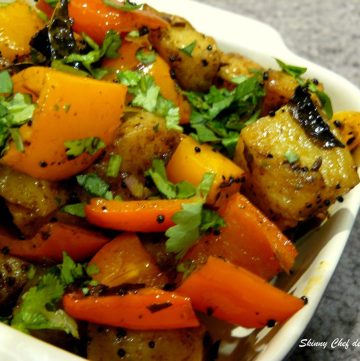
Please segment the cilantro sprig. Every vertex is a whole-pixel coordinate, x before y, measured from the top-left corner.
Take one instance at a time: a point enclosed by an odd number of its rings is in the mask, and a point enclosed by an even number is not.
[[[76,321],[69,316],[64,310],[60,309],[60,301],[65,292],[66,288],[70,285],[80,281],[85,285],[89,283],[89,276],[94,270],[88,271],[86,265],[76,263],[65,253],[63,253],[63,263],[51,269],[40,278],[36,285],[32,287],[22,296],[20,305],[16,310],[13,318],[11,322],[11,326],[26,333],[32,330],[50,329],[53,330],[61,330],[79,339],[79,336]]]
[[[165,167],[163,160],[157,159],[153,159],[151,168],[144,175],[150,176],[155,185],[160,193],[168,199],[184,199],[192,197],[196,194],[196,187],[190,183],[185,181],[182,181],[176,184],[173,183],[168,180]]]
[[[211,229],[217,229],[225,225],[224,220],[214,211],[203,207],[205,200],[215,178],[215,174],[211,173],[205,173],[202,180],[197,188],[196,193],[200,200],[193,203],[184,203],[181,210],[174,215],[172,219],[176,224],[168,229],[165,234],[168,238],[166,242],[166,248],[168,252],[176,253],[176,259],[181,259],[186,253],[196,242],[199,238],[201,234]]]
[[[19,131],[19,127],[31,120],[36,106],[32,102],[31,95],[19,93],[12,94],[13,88],[13,84],[8,71],[2,71],[0,74],[0,93],[8,95],[4,96],[0,96],[0,157],[3,156],[8,146],[9,141],[11,138],[14,142],[18,151],[23,151],[24,148],[21,136]]]
[[[246,126],[256,120],[259,116],[260,103],[265,93],[262,86],[260,77],[255,75],[251,77],[242,76],[234,79],[236,85],[235,89],[230,91],[224,88],[219,89],[214,86],[211,87],[208,93],[188,92],[184,93],[187,97],[192,107],[192,111],[190,119],[191,127],[196,131],[192,135],[197,141],[211,143],[227,153],[230,157],[233,155],[239,136],[240,131]]]
[[[63,59],[58,61],[53,64],[59,68],[59,61],[64,64],[76,64],[81,63],[84,69],[92,76],[97,79],[100,79],[105,76],[109,70],[96,66],[99,61],[103,58],[116,58],[119,56],[118,51],[121,46],[121,38],[118,32],[113,30],[109,30],[106,34],[105,38],[101,46],[100,46],[90,37],[86,34],[82,32],[82,37],[86,43],[92,50],[85,54],[73,53],[67,56]],[[84,75],[81,72],[80,75]]]
[[[307,71],[307,67],[300,67],[292,65],[287,64],[282,61],[278,59],[275,59],[282,71],[288,74],[294,78],[301,86],[305,86],[313,93],[319,98],[322,107],[328,119],[331,119],[333,115],[333,110],[331,100],[329,96],[325,92],[320,90],[315,83],[311,80],[305,80],[300,77]]]
[[[131,103],[134,106],[142,108],[147,111],[155,114],[165,119],[167,128],[182,131],[182,129],[179,125],[180,115],[179,108],[171,101],[163,97],[160,92],[160,87],[155,82],[154,78],[148,74],[145,75],[138,71],[131,71],[127,70],[125,71],[119,72],[117,76],[120,83],[128,87],[128,92],[134,96]]]

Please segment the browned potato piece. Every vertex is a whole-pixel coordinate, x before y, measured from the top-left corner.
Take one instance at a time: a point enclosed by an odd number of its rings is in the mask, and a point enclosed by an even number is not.
[[[265,95],[262,106],[262,116],[269,114],[269,111],[276,111],[281,107],[287,104],[294,94],[295,89],[299,84],[295,78],[288,74],[282,71],[274,70],[267,70],[264,75],[264,85]],[[319,101],[315,94],[311,95],[313,101],[320,105]],[[318,83],[317,87],[319,90],[323,90],[323,85]]]
[[[250,76],[254,74],[250,70],[262,70],[261,66],[255,62],[239,54],[233,53],[221,53],[221,63],[218,75],[219,78],[227,82],[231,82],[233,78],[243,75]]]
[[[334,202],[338,196],[346,193],[357,184],[359,180],[352,157],[348,149],[338,147],[330,149],[325,149],[313,142],[296,120],[292,117],[288,106],[284,106],[272,117],[268,116],[262,118],[242,131],[236,150],[235,161],[249,173],[246,188],[247,195],[260,209],[283,229],[295,226],[298,222],[327,211],[328,206]],[[296,154],[295,160],[288,160]],[[334,134],[339,134],[333,129]]]
[[[149,39],[153,46],[158,52],[169,64],[172,72],[182,89],[206,92],[212,84],[218,71],[220,64],[220,53],[217,48],[216,42],[213,38],[197,32],[185,19],[175,16],[169,15],[164,17],[169,21],[170,27],[166,29],[160,29],[150,32]],[[189,47],[193,44],[194,48],[187,51],[180,50]]]
[[[351,151],[354,151],[360,144],[360,112],[352,111],[343,111],[337,112],[333,115],[333,121],[334,126],[338,128],[341,135],[342,141],[348,146]]]
[[[269,70],[266,72],[268,76],[265,79],[264,84],[265,96],[263,101],[262,110],[262,115],[267,115],[271,110],[275,111],[287,103],[293,95],[295,89],[298,85],[297,80],[288,74],[281,71],[273,70]]]
[[[145,181],[144,172],[151,167],[152,160],[156,158],[167,160],[176,148],[180,140],[180,136],[177,131],[167,129],[164,119],[148,112],[135,109],[126,113],[124,117],[123,122],[119,128],[115,139],[112,146],[108,148],[108,155],[98,163],[89,168],[88,172],[94,172],[109,183],[113,192],[120,195],[124,198],[146,198],[149,194],[149,190],[144,187]],[[120,177],[122,179],[106,177],[106,171],[109,160],[109,154],[119,154],[122,158]],[[126,187],[130,189],[130,195],[126,188],[124,188],[122,183],[125,183]]]
[[[59,188],[57,184],[46,181],[35,179],[29,176],[14,170],[6,166],[0,165],[0,196],[4,198],[7,202],[10,213],[12,213],[14,220],[14,224],[27,236],[31,236],[36,230],[32,229],[35,224],[41,225],[42,220],[57,209],[60,205],[64,203],[66,196],[65,192]]]
[[[0,252],[0,310],[1,310],[0,314],[4,315],[5,312],[10,311],[9,307],[15,303],[17,297],[21,291],[28,279],[29,264],[17,258],[10,256],[4,254]]]
[[[117,360],[140,361],[202,361],[204,358],[203,344],[204,328],[152,331],[136,331],[104,327],[90,324],[88,330],[88,335],[90,339],[87,350],[88,352],[88,359],[92,361],[110,361]]]

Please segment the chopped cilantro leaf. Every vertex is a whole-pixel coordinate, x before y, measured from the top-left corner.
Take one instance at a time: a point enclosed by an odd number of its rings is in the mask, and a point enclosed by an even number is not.
[[[133,106],[137,106],[162,117],[165,118],[166,122],[167,128],[182,131],[182,129],[179,125],[180,115],[179,108],[175,106],[173,102],[164,98],[160,93],[160,87],[155,82],[153,77],[148,74],[144,75],[137,71],[122,71],[117,74],[119,82],[124,85],[128,86],[128,90],[134,97],[131,103]]]
[[[166,242],[166,248],[168,252],[176,253],[178,259],[183,257],[188,249],[197,241],[200,235],[199,229],[201,222],[201,216],[203,204],[202,202],[198,202],[194,203],[184,203],[181,210],[174,215],[172,219],[176,226],[171,227],[167,230],[165,234],[168,238]]]
[[[12,326],[24,332],[31,330],[51,329],[56,330],[62,330],[72,335],[77,338],[79,338],[76,322],[62,310],[57,308],[57,304],[63,295],[65,290],[65,286],[56,275],[49,273],[43,275],[37,285],[29,289],[22,297],[22,301],[19,307],[15,312],[11,325]],[[55,309],[55,311],[49,310],[50,309]]]
[[[75,68],[69,65],[64,64],[61,60],[53,60],[51,63],[51,68],[55,69],[62,72],[68,73],[73,75],[85,77],[89,76],[89,74],[85,71]]]
[[[122,157],[120,155],[116,154],[112,154],[110,157],[106,172],[106,176],[114,178],[118,177],[120,170],[122,161]]]
[[[202,211],[202,221],[200,226],[200,230],[201,232],[205,232],[209,230],[210,229],[214,229],[216,230],[220,228],[225,226],[225,223],[222,217],[219,216],[218,213],[212,210],[205,208]]]
[[[179,48],[180,52],[181,51],[190,57],[192,57],[192,54],[196,46],[196,41],[193,41],[193,42],[182,48]]]
[[[157,56],[155,52],[151,50],[147,50],[143,48],[140,48],[136,53],[136,58],[142,63],[146,65],[147,65],[151,64],[155,62]]]
[[[78,175],[77,174],[76,179],[79,185],[81,185],[90,195],[100,197],[104,197],[112,199],[112,194],[110,195],[111,192],[108,193],[110,186],[96,174],[94,173],[89,173],[87,174],[82,175]]]
[[[125,36],[132,39],[137,38],[141,37],[140,36],[140,34],[139,30],[133,30],[131,31]]]
[[[307,68],[305,67],[300,67],[292,65],[287,64],[278,59],[275,59],[282,71],[290,75],[295,78],[298,78],[304,74],[307,70]]]
[[[85,208],[85,203],[75,203],[77,204],[73,204],[65,205],[62,209],[62,211],[72,215],[75,216],[77,216],[83,218],[85,217],[85,211],[84,206]]]
[[[197,189],[197,195],[205,200],[210,190],[215,178],[216,174],[214,173],[206,172],[208,173],[204,173],[202,180],[198,186]]]
[[[201,182],[197,188],[197,195],[202,197],[202,201],[185,204],[187,203],[182,204],[182,209],[173,216],[172,220],[176,224],[168,229],[165,234],[169,238],[166,242],[166,248],[168,252],[176,253],[176,257],[179,259],[183,257],[189,248],[193,246],[199,238],[201,234],[211,228],[218,228],[224,226],[224,221],[216,212],[203,208],[203,205],[214,180],[215,174],[211,173],[205,173]]]
[[[297,162],[300,159],[298,154],[291,150],[288,150],[284,155],[288,162],[288,163],[292,164]]]
[[[0,157],[4,154],[8,146],[8,142],[12,137],[18,150],[22,152],[24,148],[20,133],[18,129],[20,126],[31,120],[36,105],[32,103],[31,95],[25,94],[17,93],[8,97],[4,97],[0,96]]]
[[[59,308],[61,299],[65,292],[66,287],[77,282],[81,281],[85,284],[89,284],[87,267],[81,264],[74,262],[64,251],[62,264],[56,266],[52,268],[40,278],[36,285],[30,288],[27,292],[22,295],[21,301],[15,312],[10,325],[19,330],[27,333],[31,330],[40,330],[44,329],[61,330],[79,339],[79,336],[76,321],[71,318],[66,312]]]
[[[118,57],[118,51],[121,46],[121,39],[119,33],[113,30],[109,30],[106,34],[105,38],[101,47],[100,47],[87,35],[83,33],[82,36],[86,43],[93,49],[86,54],[73,53],[65,57],[62,61],[63,63],[68,64],[81,63],[84,68],[96,79],[100,79],[107,74],[107,70],[100,68],[95,68],[94,64],[98,63],[103,57],[112,58]]]
[[[322,107],[328,119],[331,119],[333,115],[333,110],[331,100],[329,96],[315,85],[313,81],[306,81],[300,77],[308,70],[304,67],[299,67],[292,65],[286,64],[279,59],[275,59],[280,66],[281,70],[295,78],[301,86],[307,86],[312,93],[316,94],[320,101]]]
[[[143,4],[136,4],[128,0],[125,0],[122,5],[119,1],[115,0],[103,0],[103,2],[107,5],[112,7],[118,10],[127,11],[132,11],[140,9],[143,7]]]
[[[0,72],[0,94],[11,94],[13,91],[13,83],[10,76],[9,72],[6,70]]]
[[[73,259],[70,257],[64,252],[63,255],[63,262],[62,264],[58,266],[60,270],[60,278],[62,283],[66,286],[70,285],[71,284],[76,280],[83,277],[84,273],[83,266],[80,264],[75,263]]]
[[[251,119],[251,123],[259,117],[259,110],[261,101],[264,95],[264,91],[262,86],[260,77],[254,76],[252,77],[241,77],[235,78],[236,88],[230,91],[224,88],[220,90],[213,85],[207,94],[194,92],[184,92],[188,99],[192,107],[192,111],[190,119],[191,127],[197,132],[191,135],[200,142],[214,143],[220,150],[226,151],[229,156],[233,155],[238,137],[241,130],[247,125]]]
[[[106,146],[104,142],[98,137],[90,137],[86,138],[82,139],[65,141],[64,145],[66,149],[66,155],[71,158],[80,156],[82,154],[86,152],[87,153],[91,155],[93,155],[101,149],[106,147],[104,146]]]
[[[88,276],[90,276],[90,277],[99,273],[100,271],[96,264],[92,263],[93,264],[88,265],[85,270]]]
[[[165,166],[163,161],[159,159],[154,159],[152,162],[152,166],[146,173],[146,175],[150,176],[160,193],[164,195],[167,199],[183,199],[193,197],[196,193],[196,189],[193,185],[189,183],[184,181],[176,184],[174,184],[167,179],[166,171]]]

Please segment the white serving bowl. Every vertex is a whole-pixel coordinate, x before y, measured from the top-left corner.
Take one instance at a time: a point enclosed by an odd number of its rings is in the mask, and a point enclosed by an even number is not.
[[[360,187],[358,186],[345,196],[345,202],[333,206],[331,218],[321,227],[297,243],[299,256],[291,276],[280,276],[276,282],[277,286],[289,291],[300,297],[304,295],[308,297],[309,303],[284,324],[254,332],[248,337],[249,332],[241,328],[233,328],[220,322],[216,322],[216,333],[223,341],[220,347],[220,360],[234,360],[279,361],[285,358],[297,343],[314,313],[335,269],[347,241],[360,204]],[[292,53],[285,45],[278,32],[266,24],[189,0],[150,0],[146,3],[160,10],[185,17],[200,31],[214,37],[223,51],[236,51],[253,59],[266,67],[278,68],[274,58],[279,58],[286,63],[308,67],[307,77],[319,79],[324,85],[333,102],[333,110],[360,110],[360,90],[340,76]],[[83,359],[19,332],[0,323],[0,361],[74,361]]]

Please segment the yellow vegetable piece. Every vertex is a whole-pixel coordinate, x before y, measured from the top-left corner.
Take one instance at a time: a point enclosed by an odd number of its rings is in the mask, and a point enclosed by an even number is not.
[[[218,205],[222,200],[239,191],[244,175],[244,171],[232,161],[213,149],[211,146],[198,143],[190,137],[184,136],[170,160],[166,168],[168,179],[175,183],[182,181],[188,181],[194,185],[198,185],[202,179],[204,173],[209,172],[216,174],[212,187],[207,197],[206,204]]]
[[[6,61],[11,62],[17,57],[20,57],[30,53],[30,49],[29,42],[32,36],[44,26],[43,22],[39,17],[34,8],[24,1],[16,1],[8,5],[0,7],[0,49],[1,55]]]
[[[67,155],[64,142],[94,137],[98,137],[107,145],[113,141],[116,129],[120,124],[120,119],[124,106],[126,87],[113,83],[71,75],[53,70],[46,71],[42,68],[28,68],[16,77],[25,79],[23,85],[19,82],[16,86],[27,90],[38,97],[37,106],[31,124],[22,125],[20,132],[25,148],[24,152],[19,152],[12,141],[9,148],[1,162],[19,171],[38,179],[53,180],[66,179],[85,169],[100,155],[101,150],[92,155],[85,152],[71,160]],[[39,84],[43,84],[39,93]]]

